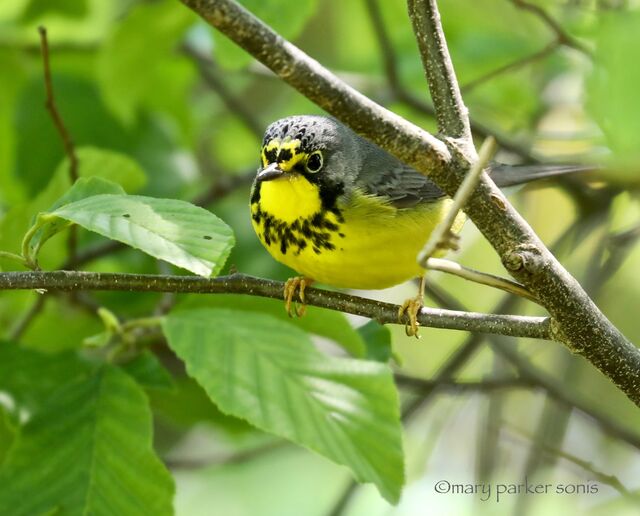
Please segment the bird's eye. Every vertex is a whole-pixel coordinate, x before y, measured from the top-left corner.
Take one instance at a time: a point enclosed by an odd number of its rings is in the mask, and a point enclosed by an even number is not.
[[[307,171],[311,173],[315,173],[319,172],[322,168],[323,164],[323,159],[321,151],[315,151],[309,155],[306,161],[305,167]]]

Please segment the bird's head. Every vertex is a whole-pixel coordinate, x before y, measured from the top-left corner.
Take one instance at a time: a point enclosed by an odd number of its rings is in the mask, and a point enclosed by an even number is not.
[[[332,118],[321,116],[292,116],[274,122],[266,130],[261,150],[261,167],[257,170],[256,183],[271,181],[298,181],[303,179],[318,188],[322,203],[326,208],[335,205],[336,198],[348,189],[348,185],[353,184],[357,175],[361,161],[357,137],[353,132]]]

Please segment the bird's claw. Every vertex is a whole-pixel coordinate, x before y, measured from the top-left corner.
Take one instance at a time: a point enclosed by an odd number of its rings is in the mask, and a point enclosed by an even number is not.
[[[413,336],[419,340],[420,336],[418,332],[419,328],[419,324],[417,317],[424,305],[424,301],[421,295],[419,295],[414,298],[407,299],[400,308],[398,314],[398,321],[405,324],[405,331],[407,336]]]
[[[305,289],[313,283],[313,280],[300,276],[296,277],[290,278],[285,282],[284,291],[285,308],[289,317],[301,317],[306,313],[305,294]],[[296,293],[301,305],[298,305],[294,300]]]

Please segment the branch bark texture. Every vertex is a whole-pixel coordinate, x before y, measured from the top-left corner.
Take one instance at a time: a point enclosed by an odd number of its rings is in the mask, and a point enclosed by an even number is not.
[[[338,119],[432,179],[452,197],[476,156],[472,146],[460,144],[454,133],[441,140],[384,109],[345,84],[335,76],[232,0],[180,0],[268,67],[282,79]],[[475,194],[470,200],[465,211],[499,254],[505,266],[516,279],[527,287],[550,313],[555,321],[553,328],[555,338],[563,342],[574,352],[583,355],[635,402],[640,406],[640,352],[604,316],[573,277],[566,271],[488,177],[482,177]],[[418,32],[430,41],[427,46],[433,48],[446,45],[434,0],[425,0],[417,8],[427,14],[421,19],[414,20],[414,25],[425,23]],[[438,51],[422,59],[441,59],[440,65],[433,68],[435,76],[448,68],[445,51]],[[456,107],[457,84],[453,84],[454,90],[448,94],[453,97],[443,104]],[[430,84],[433,97],[435,91],[442,93],[445,87]]]
[[[279,299],[283,297],[284,283],[240,274],[211,278],[194,276],[100,273],[76,271],[32,271],[28,272],[10,272],[0,273],[0,290],[28,290],[35,289],[51,291],[84,291],[89,290],[217,294],[234,293]],[[417,319],[422,326],[429,327],[544,339],[551,340],[551,323],[549,318],[491,314],[427,308],[423,308]],[[305,302],[310,305],[336,310],[377,320],[380,324],[398,323],[398,305],[378,301],[320,289],[306,288],[305,293]]]
[[[467,142],[471,142],[471,133],[468,112],[462,98],[453,66],[449,53],[435,0],[408,0],[409,13],[413,26],[434,105],[439,129],[442,134],[450,137],[463,139]]]

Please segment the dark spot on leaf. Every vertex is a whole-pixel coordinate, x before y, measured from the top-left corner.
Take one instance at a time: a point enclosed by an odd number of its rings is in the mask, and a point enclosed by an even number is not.
[[[130,214],[126,213],[122,215],[124,216],[122,217],[129,218],[130,218]]]
[[[206,235],[202,237],[206,240],[211,240],[212,238],[211,236],[207,235]]]

